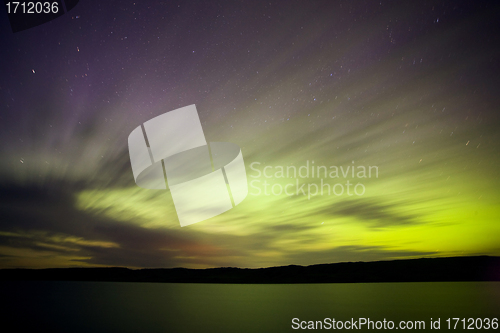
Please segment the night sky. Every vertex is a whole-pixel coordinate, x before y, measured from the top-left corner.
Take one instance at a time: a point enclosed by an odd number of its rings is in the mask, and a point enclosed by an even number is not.
[[[260,267],[282,265],[470,255],[500,255],[500,96],[500,64],[499,5],[488,1],[234,1],[81,1],[73,10],[51,22],[13,34],[5,10],[0,16],[0,267],[126,266],[131,267]],[[169,191],[141,189],[134,183],[127,143],[128,134],[136,127],[155,116],[195,103],[207,141],[233,142],[241,147],[250,186],[247,198],[236,207],[217,217],[181,228]],[[342,167],[376,166],[379,174],[364,178],[339,171],[339,177],[285,178],[276,173],[280,167],[313,165]],[[277,191],[287,185],[321,184],[321,179],[330,184],[363,183],[363,195],[264,194],[264,180]],[[267,165],[269,178],[261,173]]]

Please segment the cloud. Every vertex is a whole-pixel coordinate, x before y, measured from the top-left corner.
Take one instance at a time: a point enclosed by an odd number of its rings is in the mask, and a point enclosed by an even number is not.
[[[202,240],[198,233],[183,233],[178,230],[162,228],[145,228],[130,222],[117,221],[105,216],[92,214],[75,208],[74,193],[67,188],[57,188],[53,186],[49,189],[35,186],[20,186],[11,185],[0,188],[0,197],[2,201],[0,208],[0,246],[26,251],[32,250],[46,253],[55,256],[66,255],[69,259],[98,265],[119,265],[137,267],[164,267],[181,266],[187,262],[209,264],[213,262],[210,258],[227,255],[225,249]]]
[[[395,204],[387,204],[381,203],[372,199],[353,199],[336,203],[323,210],[323,212],[331,216],[353,217],[373,228],[381,228],[412,225],[418,223],[418,216],[411,214],[397,213],[403,209],[403,206],[399,207]]]

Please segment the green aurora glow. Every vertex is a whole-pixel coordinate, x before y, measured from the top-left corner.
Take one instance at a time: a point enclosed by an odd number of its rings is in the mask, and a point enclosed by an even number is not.
[[[74,10],[81,18],[62,17],[49,24],[17,34],[5,34],[0,92],[0,190],[0,267],[124,266],[133,267],[257,267],[281,265],[486,254],[500,255],[500,211],[498,62],[500,42],[491,30],[494,9],[484,4],[455,6],[451,3],[361,5],[322,1],[218,6],[214,4],[161,7],[152,12],[143,4],[124,3],[122,11],[104,4],[97,10],[83,0]],[[127,135],[138,125],[162,113],[190,104],[197,106],[207,141],[234,142],[241,147],[249,179],[285,187],[288,183],[319,183],[321,178],[258,177],[250,164],[262,171],[265,166],[293,166],[299,167],[314,161],[316,166],[378,166],[378,178],[343,177],[323,179],[330,183],[361,182],[365,187],[364,195],[255,195],[252,186],[246,200],[226,213],[181,229],[169,191],[141,189],[134,184],[127,148]]]

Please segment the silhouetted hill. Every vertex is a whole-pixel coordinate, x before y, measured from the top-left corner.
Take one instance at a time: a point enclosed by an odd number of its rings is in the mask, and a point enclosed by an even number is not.
[[[379,282],[420,282],[443,281],[500,281],[500,257],[477,256],[471,257],[431,258],[370,262],[351,262],[305,266],[299,266],[295,265],[254,269],[240,268],[189,269],[183,268],[159,269],[142,269],[136,270],[118,267],[102,268],[63,268],[41,269],[0,269],[0,281],[64,280],[69,281],[94,281],[139,282],[187,283],[208,283],[245,284],[278,283],[282,284],[297,283],[356,283]]]

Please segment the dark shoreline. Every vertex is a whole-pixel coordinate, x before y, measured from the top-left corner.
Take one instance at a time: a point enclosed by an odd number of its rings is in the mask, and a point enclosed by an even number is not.
[[[469,257],[430,258],[367,262],[349,262],[303,266],[295,265],[253,269],[224,267],[220,268],[200,269],[172,268],[158,269],[131,269],[120,267],[98,268],[60,268],[38,269],[0,269],[0,281],[86,281],[131,282],[184,283],[260,284],[330,283],[364,283],[387,282],[442,282],[465,281],[500,281],[500,257],[482,256]]]

